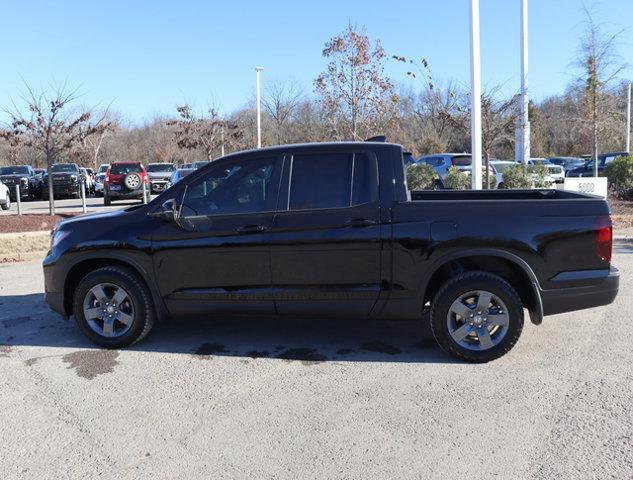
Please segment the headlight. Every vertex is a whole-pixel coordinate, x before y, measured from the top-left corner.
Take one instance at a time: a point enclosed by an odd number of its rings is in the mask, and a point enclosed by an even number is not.
[[[23,184],[27,184],[28,182],[28,178],[24,177],[23,176],[20,180]]]
[[[75,175],[71,175],[70,178],[72,182],[77,181],[77,178],[79,178]]]
[[[53,230],[51,233],[51,249],[52,249],[56,246],[65,238],[69,235],[70,231],[64,230]]]

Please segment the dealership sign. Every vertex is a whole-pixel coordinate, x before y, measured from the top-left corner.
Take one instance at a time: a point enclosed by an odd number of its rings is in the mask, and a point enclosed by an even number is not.
[[[606,177],[566,177],[564,183],[563,189],[566,190],[596,195],[606,199],[608,187]]]

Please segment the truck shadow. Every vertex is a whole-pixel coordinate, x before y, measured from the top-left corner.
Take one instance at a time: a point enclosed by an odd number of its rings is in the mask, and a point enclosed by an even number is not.
[[[453,359],[440,350],[433,339],[427,322],[383,321],[354,320],[329,318],[325,319],[242,317],[219,316],[214,318],[196,318],[172,319],[156,326],[149,336],[138,344],[127,349],[134,351],[186,354],[202,361],[218,356],[241,357],[245,359],[263,358],[314,365],[323,362],[414,362],[453,363]],[[45,303],[43,294],[0,296],[0,348],[18,349],[22,346],[54,347],[92,349],[97,348],[81,334],[72,319],[66,322],[58,315],[50,311]]]

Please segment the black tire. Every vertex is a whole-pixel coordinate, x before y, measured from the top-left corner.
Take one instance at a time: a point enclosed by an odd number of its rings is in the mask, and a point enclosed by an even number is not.
[[[503,182],[499,183],[499,184],[497,188],[500,189],[505,189],[505,187],[504,182]]]
[[[155,311],[151,295],[146,285],[133,271],[125,267],[113,266],[101,268],[90,273],[83,278],[75,290],[73,300],[73,311],[76,322],[80,329],[91,341],[105,348],[122,348],[142,340],[151,330],[155,322]],[[99,334],[90,327],[84,316],[83,307],[84,298],[92,288],[101,283],[109,283],[121,287],[128,293],[134,309],[134,317],[129,330],[120,337],[110,338]]]
[[[499,276],[483,271],[473,271],[458,275],[450,279],[440,288],[432,302],[431,311],[431,327],[434,337],[441,348],[454,357],[467,362],[484,363],[498,358],[509,352],[519,339],[524,324],[523,307],[520,297],[511,285]],[[466,293],[479,290],[489,292],[500,298],[506,307],[509,319],[506,333],[497,344],[487,349],[481,350],[472,350],[461,345],[454,340],[449,330],[447,317],[452,303]]]
[[[9,196],[7,196],[6,201],[6,203],[1,205],[0,206],[1,209],[7,211],[5,210],[9,210],[11,206],[11,201]]]
[[[104,206],[109,206],[111,205],[111,201],[110,196],[104,193]]]

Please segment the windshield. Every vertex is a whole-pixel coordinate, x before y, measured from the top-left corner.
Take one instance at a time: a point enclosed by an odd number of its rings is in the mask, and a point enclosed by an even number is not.
[[[0,170],[0,175],[28,175],[29,172],[28,167],[20,166],[16,166],[12,167],[1,167]]]
[[[77,173],[78,169],[76,165],[72,164],[55,164],[51,167],[51,171],[53,172],[62,173],[60,172]]]
[[[171,172],[175,171],[175,166],[172,164],[164,163],[166,164],[149,164],[147,168],[148,173],[149,172]]]
[[[129,163],[123,163],[119,164],[115,164],[111,165],[110,174],[115,175],[126,175],[132,172],[138,173],[142,171],[141,168],[141,164],[135,163],[137,164]]]
[[[109,164],[103,164],[105,165],[101,165],[98,170],[98,173],[105,173],[109,167]]]

